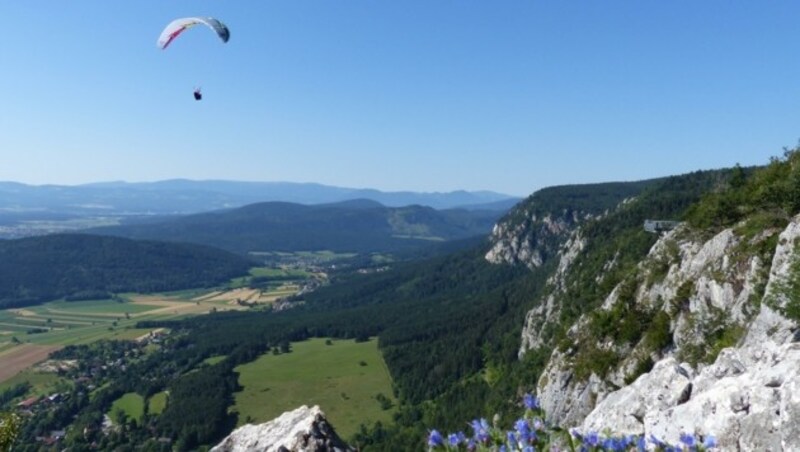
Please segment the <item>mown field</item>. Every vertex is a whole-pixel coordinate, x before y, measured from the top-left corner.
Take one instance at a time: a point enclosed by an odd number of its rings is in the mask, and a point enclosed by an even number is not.
[[[360,425],[380,421],[387,423],[391,422],[392,409],[384,409],[375,396],[382,394],[394,403],[390,376],[377,347],[377,340],[359,343],[352,340],[333,340],[331,345],[326,345],[325,339],[315,339],[292,344],[292,353],[277,355],[269,353],[262,356],[255,361],[236,368],[243,391],[235,394],[235,409],[239,414],[239,424],[265,422],[302,405],[319,405],[342,437],[346,438],[357,432]]]
[[[56,374],[51,372],[41,372],[34,369],[28,368],[17,373],[4,381],[0,382],[0,392],[4,391],[18,384],[26,382],[32,386],[28,396],[37,396],[48,395],[59,391],[59,385],[69,385],[70,383],[64,378],[60,377]]]
[[[120,398],[113,402],[112,406],[108,414],[114,422],[117,422],[118,418],[117,412],[125,413],[126,418],[141,422],[144,413],[145,401],[138,393],[126,393]]]
[[[167,404],[168,396],[166,392],[162,391],[153,395],[148,401],[148,410],[151,415],[157,415],[161,414],[164,410]]]

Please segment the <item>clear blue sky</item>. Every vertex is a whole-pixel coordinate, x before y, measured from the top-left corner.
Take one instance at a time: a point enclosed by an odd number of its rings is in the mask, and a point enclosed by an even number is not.
[[[800,139],[800,39],[797,34],[800,1],[625,1],[317,0],[244,1],[158,0],[115,1],[103,0],[2,0],[3,36],[0,46],[0,179],[36,184],[73,184],[110,180],[149,181],[173,178],[311,182],[388,190],[442,191],[488,189],[522,196],[547,185],[638,179],[741,164],[762,164]],[[161,30],[174,17],[215,16],[230,26],[231,40],[223,45],[208,29],[192,28],[163,52],[154,45]],[[193,86],[202,85],[206,99],[196,103],[191,96]]]

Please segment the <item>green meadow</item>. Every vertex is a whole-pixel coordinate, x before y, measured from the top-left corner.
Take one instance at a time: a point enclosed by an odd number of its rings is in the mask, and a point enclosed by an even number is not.
[[[224,360],[226,357],[225,355],[217,355],[209,357],[204,360],[203,359],[203,363],[208,365],[210,366],[215,365],[220,362]]]
[[[137,422],[141,422],[144,412],[144,401],[143,397],[136,393],[127,393],[112,403],[112,406],[108,414],[115,423],[117,422],[116,412],[121,411],[125,413],[129,419],[136,420]]]
[[[319,405],[342,437],[346,438],[356,433],[361,424],[370,424],[375,421],[391,422],[392,409],[384,410],[376,397],[380,393],[395,403],[390,376],[378,349],[376,340],[358,343],[352,340],[333,340],[331,345],[326,345],[325,339],[314,339],[293,344],[291,353],[276,355],[269,353],[263,355],[253,362],[239,366],[235,369],[239,374],[239,383],[245,389],[235,394],[235,409],[239,414],[239,424],[265,422],[302,405]]]
[[[266,277],[273,278],[278,282],[282,279],[292,280],[299,279],[305,279],[313,277],[313,273],[305,270],[294,268],[254,267],[250,271],[248,276],[241,277],[232,279],[229,285],[230,288],[235,288],[247,286],[252,278]]]
[[[49,372],[40,372],[32,369],[28,369],[19,373],[13,377],[0,383],[0,392],[4,391],[18,384],[27,382],[31,385],[31,389],[25,397],[49,395],[58,391],[72,384],[66,379],[58,376],[57,374]]]
[[[168,396],[166,392],[162,391],[151,396],[148,400],[148,412],[152,415],[158,415],[162,413],[166,407],[167,403]]]
[[[56,312],[63,311],[69,314],[88,314],[90,315],[99,313],[108,314],[118,314],[124,316],[125,313],[132,314],[145,312],[157,309],[157,306],[151,306],[135,304],[128,301],[120,302],[113,300],[93,300],[89,301],[56,301],[48,304],[47,310],[51,312]]]

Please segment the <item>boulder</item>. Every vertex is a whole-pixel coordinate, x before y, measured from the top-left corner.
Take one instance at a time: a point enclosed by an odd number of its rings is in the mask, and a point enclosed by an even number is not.
[[[354,450],[341,440],[326,419],[324,414],[318,406],[310,408],[305,405],[292,411],[286,412],[274,420],[258,425],[248,424],[238,428],[210,451],[214,452],[328,452],[341,452]]]

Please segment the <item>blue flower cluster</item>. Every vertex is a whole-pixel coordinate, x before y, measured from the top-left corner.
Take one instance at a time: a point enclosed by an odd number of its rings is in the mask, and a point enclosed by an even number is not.
[[[476,419],[469,423],[473,435],[468,437],[464,432],[450,433],[446,438],[437,430],[430,430],[427,443],[430,451],[440,450],[455,451],[489,451],[506,452],[517,451],[528,452],[558,450],[565,450],[586,452],[609,451],[639,451],[652,450],[669,452],[704,451],[716,448],[717,444],[713,436],[698,437],[687,434],[681,435],[679,445],[671,445],[651,435],[648,440],[644,436],[628,435],[602,435],[597,432],[590,432],[585,435],[576,430],[569,432],[545,425],[544,414],[536,397],[528,393],[522,398],[526,413],[523,417],[515,421],[513,430],[504,431],[490,424],[486,419]]]

